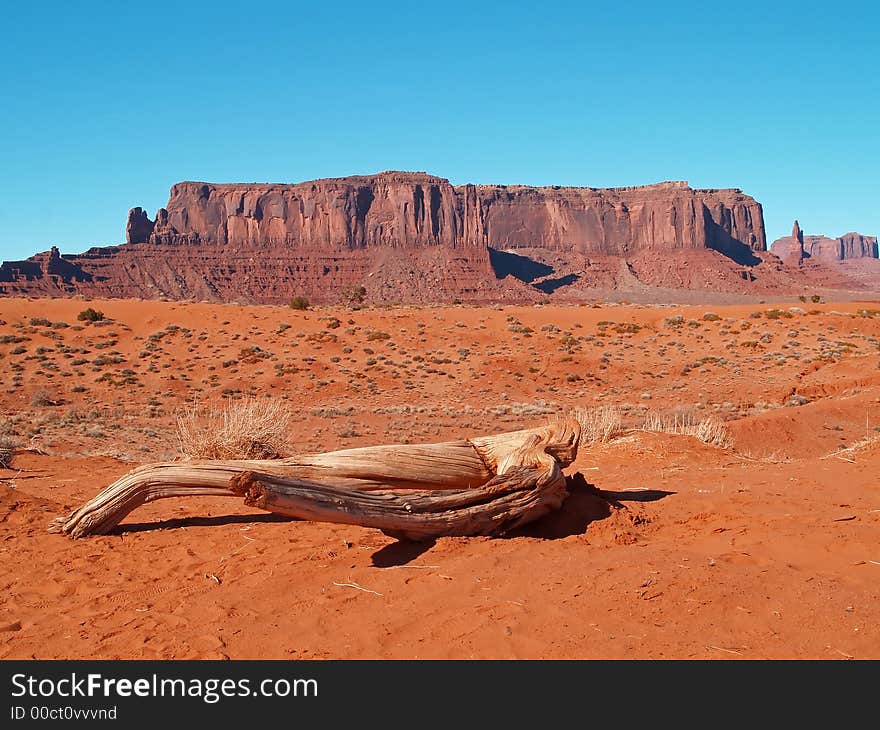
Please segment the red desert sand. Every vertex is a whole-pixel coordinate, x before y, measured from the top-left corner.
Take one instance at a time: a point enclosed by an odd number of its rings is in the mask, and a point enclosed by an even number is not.
[[[19,299],[0,299],[0,456],[9,467],[0,469],[0,658],[880,658],[880,304],[787,302],[694,307],[621,305],[320,309],[124,300]],[[74,540],[46,528],[137,465],[179,458],[177,419],[195,404],[221,407],[231,399],[279,402],[289,417],[285,455],[381,444],[429,443],[535,427],[582,408],[591,427],[567,473],[570,493],[559,511],[501,537],[448,537],[426,542],[400,542],[375,529],[285,519],[222,497],[161,500],[136,509],[110,534]],[[88,306],[105,316],[96,322],[77,319]]]

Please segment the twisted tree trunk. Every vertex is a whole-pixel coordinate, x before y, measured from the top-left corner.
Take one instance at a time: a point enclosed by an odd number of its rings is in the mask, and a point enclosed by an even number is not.
[[[275,460],[206,461],[151,464],[131,471],[68,516],[54,520],[49,529],[75,538],[111,531],[130,511],[147,502],[170,497],[213,496],[244,497],[245,503],[268,511],[308,520],[353,524],[380,529],[389,534],[408,539],[426,539],[449,535],[493,535],[535,519],[560,506],[566,495],[565,480],[561,470],[575,459],[581,432],[578,421],[559,420],[542,427],[485,437],[436,444],[375,446]]]

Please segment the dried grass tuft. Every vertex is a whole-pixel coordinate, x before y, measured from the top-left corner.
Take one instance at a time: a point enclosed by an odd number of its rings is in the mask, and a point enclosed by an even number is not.
[[[196,459],[270,459],[282,456],[289,432],[289,426],[292,420],[292,412],[287,404],[280,400],[247,398],[240,400],[229,400],[222,406],[194,406],[177,417],[177,434],[180,454],[185,458]]]
[[[575,415],[581,426],[582,432],[582,438],[585,443],[607,443],[624,432],[620,410],[616,407],[610,405],[586,409],[579,409]]]
[[[692,436],[705,443],[724,448],[729,447],[731,442],[729,433],[724,423],[711,416],[700,419],[689,413],[677,413],[665,416],[657,413],[648,413],[642,428],[646,431]]]

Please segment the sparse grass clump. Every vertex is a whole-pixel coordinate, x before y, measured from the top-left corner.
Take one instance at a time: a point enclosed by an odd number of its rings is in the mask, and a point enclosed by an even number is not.
[[[296,310],[303,311],[309,309],[310,305],[309,300],[301,296],[297,296],[292,298],[289,304],[290,308]]]
[[[194,406],[179,416],[177,420],[177,434],[180,454],[186,458],[195,459],[268,459],[281,457],[287,438],[293,414],[287,404],[279,400],[246,398],[241,400],[229,400],[222,406]]]
[[[103,320],[105,315],[101,312],[89,307],[82,311],[76,316],[79,321],[95,322]]]
[[[607,443],[624,432],[620,410],[614,406],[604,406],[576,411],[576,417],[582,427],[582,437],[588,443]]]
[[[726,426],[720,421],[710,416],[701,419],[689,413],[678,413],[663,416],[657,413],[648,413],[643,426],[644,431],[658,432],[693,436],[705,443],[724,448],[730,446],[730,438]]]

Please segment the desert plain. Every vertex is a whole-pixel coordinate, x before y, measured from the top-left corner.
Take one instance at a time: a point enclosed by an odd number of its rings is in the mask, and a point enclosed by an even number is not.
[[[0,298],[0,435],[10,452],[11,468],[0,469],[0,658],[274,658],[789,658],[880,659],[880,305],[872,302],[827,302],[820,298],[693,306],[595,303],[582,305],[311,308],[164,301]],[[615,419],[616,427],[584,444],[570,468],[570,494],[560,511],[500,538],[444,538],[428,543],[399,542],[373,529],[284,519],[220,497],[158,501],[135,510],[111,534],[75,540],[47,532],[48,525],[139,464],[178,458],[177,418],[195,405],[246,398],[282,401],[290,414],[288,453],[326,451],[362,445],[431,442],[531,427],[576,409]],[[678,431],[681,424],[708,426],[702,439]],[[88,306],[104,314],[98,322],[77,319]]]

